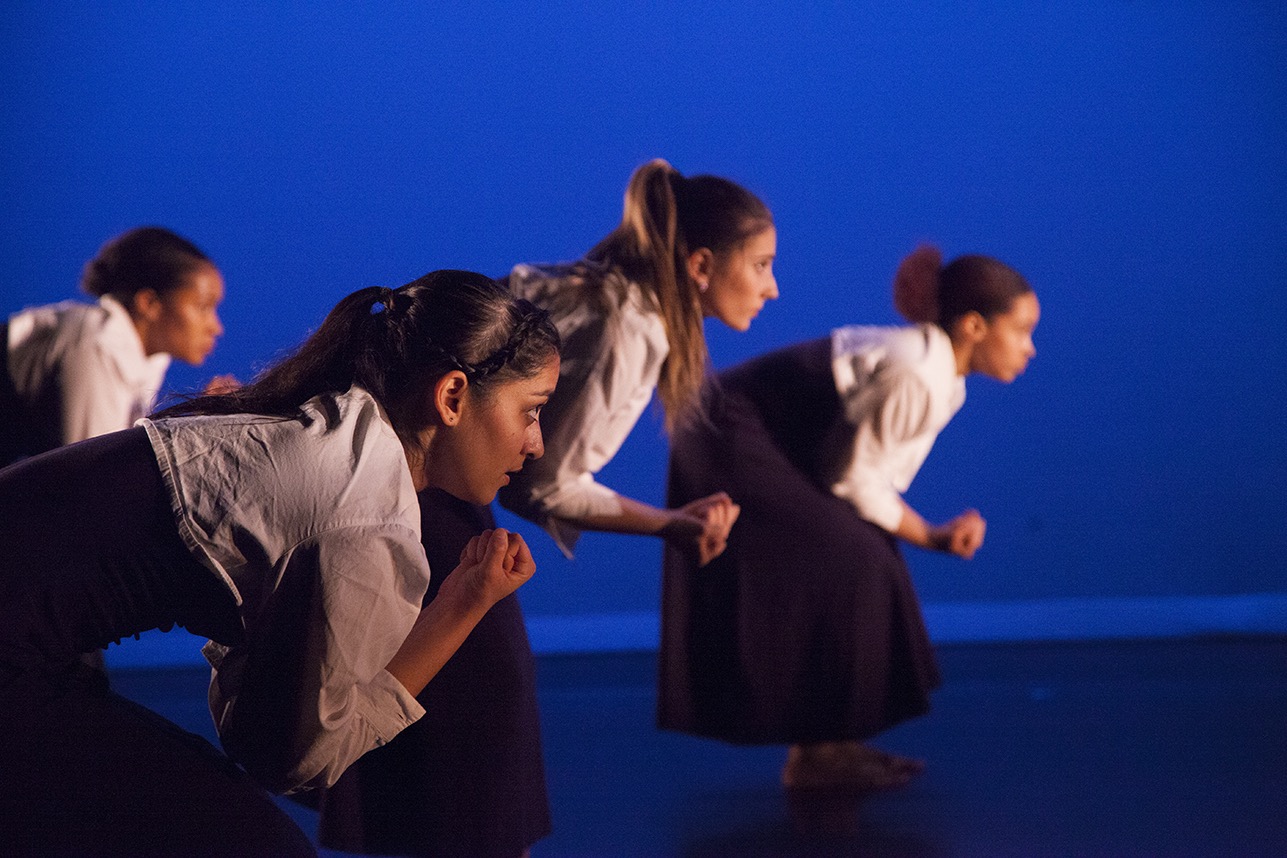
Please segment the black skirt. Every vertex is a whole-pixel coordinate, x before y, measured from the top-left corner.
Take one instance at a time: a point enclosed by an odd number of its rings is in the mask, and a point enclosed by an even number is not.
[[[364,754],[320,799],[320,843],[327,848],[372,854],[514,858],[551,831],[535,685],[535,665],[517,595],[510,595],[491,608],[451,659],[417,697],[427,713],[384,746]],[[423,539],[433,579],[425,600],[427,604],[456,565],[468,539],[495,524],[489,507],[472,505],[434,488],[420,493]]]
[[[819,339],[765,355],[722,373],[707,389],[708,421],[679,430],[672,440],[668,500],[673,507],[717,491],[727,491],[742,508],[725,553],[702,569],[684,554],[667,547],[664,557],[658,722],[662,728],[744,744],[792,744],[865,739],[929,709],[929,693],[941,680],[906,564],[894,537],[864,519],[828,489],[842,466],[852,431],[846,427],[831,371],[829,339]]]
[[[204,739],[109,691],[103,676],[80,663],[77,654],[145,630],[177,626],[232,644],[240,640],[240,621],[230,591],[194,559],[180,540],[157,464],[142,428],[106,435],[29,458],[0,471],[0,772],[0,819],[4,820],[4,854],[201,855],[315,855],[308,838],[253,780]]]

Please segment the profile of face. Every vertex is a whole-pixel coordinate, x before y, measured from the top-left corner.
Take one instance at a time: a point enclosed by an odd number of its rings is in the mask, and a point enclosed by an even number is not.
[[[463,500],[478,504],[490,504],[501,487],[509,483],[511,474],[521,469],[528,459],[540,458],[544,450],[539,420],[542,407],[548,402],[558,380],[560,360],[555,354],[535,376],[502,382],[481,394],[475,385],[466,385],[443,418],[426,461],[425,481]],[[459,380],[465,379],[461,373],[452,373]]]
[[[217,339],[224,331],[216,310],[224,298],[224,283],[219,271],[211,265],[203,265],[188,276],[184,284],[162,295],[145,289],[136,301],[141,304],[146,324],[144,343],[147,354],[166,353],[188,364],[200,365],[213,349]]]
[[[981,373],[1004,383],[1010,383],[1025,371],[1028,363],[1036,354],[1032,336],[1040,316],[1040,305],[1034,293],[1028,292],[1016,297],[1004,313],[997,314],[984,321],[985,326],[970,355],[970,371]]]
[[[689,277],[698,284],[703,315],[716,318],[734,330],[741,331],[747,330],[766,302],[779,296],[773,269],[777,242],[776,229],[771,225],[730,250],[716,253],[704,248],[689,255]]]

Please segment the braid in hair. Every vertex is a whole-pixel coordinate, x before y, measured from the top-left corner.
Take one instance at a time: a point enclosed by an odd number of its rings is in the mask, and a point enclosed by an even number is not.
[[[549,313],[532,306],[518,321],[506,342],[499,348],[471,367],[460,367],[471,381],[483,381],[509,364],[518,352],[526,343],[534,331],[541,330],[544,335],[549,324]]]

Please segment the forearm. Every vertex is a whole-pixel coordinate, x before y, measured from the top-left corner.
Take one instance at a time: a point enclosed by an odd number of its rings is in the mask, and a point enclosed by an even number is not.
[[[619,511],[611,513],[603,512],[577,517],[557,516],[580,529],[638,535],[665,535],[668,528],[672,526],[676,518],[674,511],[656,507],[618,494]]]
[[[386,668],[411,694],[418,695],[458,649],[491,606],[465,588],[447,586],[452,580],[448,580],[435,598],[422,609],[408,636]]]
[[[929,550],[940,550],[936,537],[934,527],[904,501],[902,505],[903,513],[894,535],[911,544]]]

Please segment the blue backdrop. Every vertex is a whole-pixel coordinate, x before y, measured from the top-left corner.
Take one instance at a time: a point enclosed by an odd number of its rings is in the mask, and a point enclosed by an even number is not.
[[[1282,332],[1287,321],[1287,14],[1278,2],[935,3],[914,12],[891,0],[853,3],[286,3],[9,3],[0,8],[0,286],[4,310],[75,296],[79,268],[105,238],[137,224],[162,223],[192,238],[214,258],[227,278],[226,336],[205,368],[173,370],[173,385],[191,388],[216,371],[246,376],[307,333],[342,294],[370,284],[398,285],[437,267],[465,267],[500,275],[516,262],[575,258],[617,223],[626,177],[643,160],[664,156],[685,173],[718,172],[755,189],[779,220],[779,300],[744,334],[708,329],[717,366],[851,322],[894,322],[888,280],[901,255],[928,239],[950,255],[977,250],[1004,258],[1026,274],[1044,303],[1036,361],[1013,387],[974,379],[965,408],[944,434],[910,493],[912,503],[937,520],[974,505],[989,519],[988,543],[971,564],[912,551],[918,588],[931,606],[1012,605],[1214,605],[1213,598],[1255,596],[1271,612],[1287,604],[1287,353]],[[532,621],[599,617],[610,631],[657,609],[659,547],[650,539],[591,534],[574,563],[563,560],[543,535],[520,523],[538,548],[539,576],[522,593]],[[649,415],[605,474],[608,483],[652,502],[661,501],[666,449],[658,415]]]

